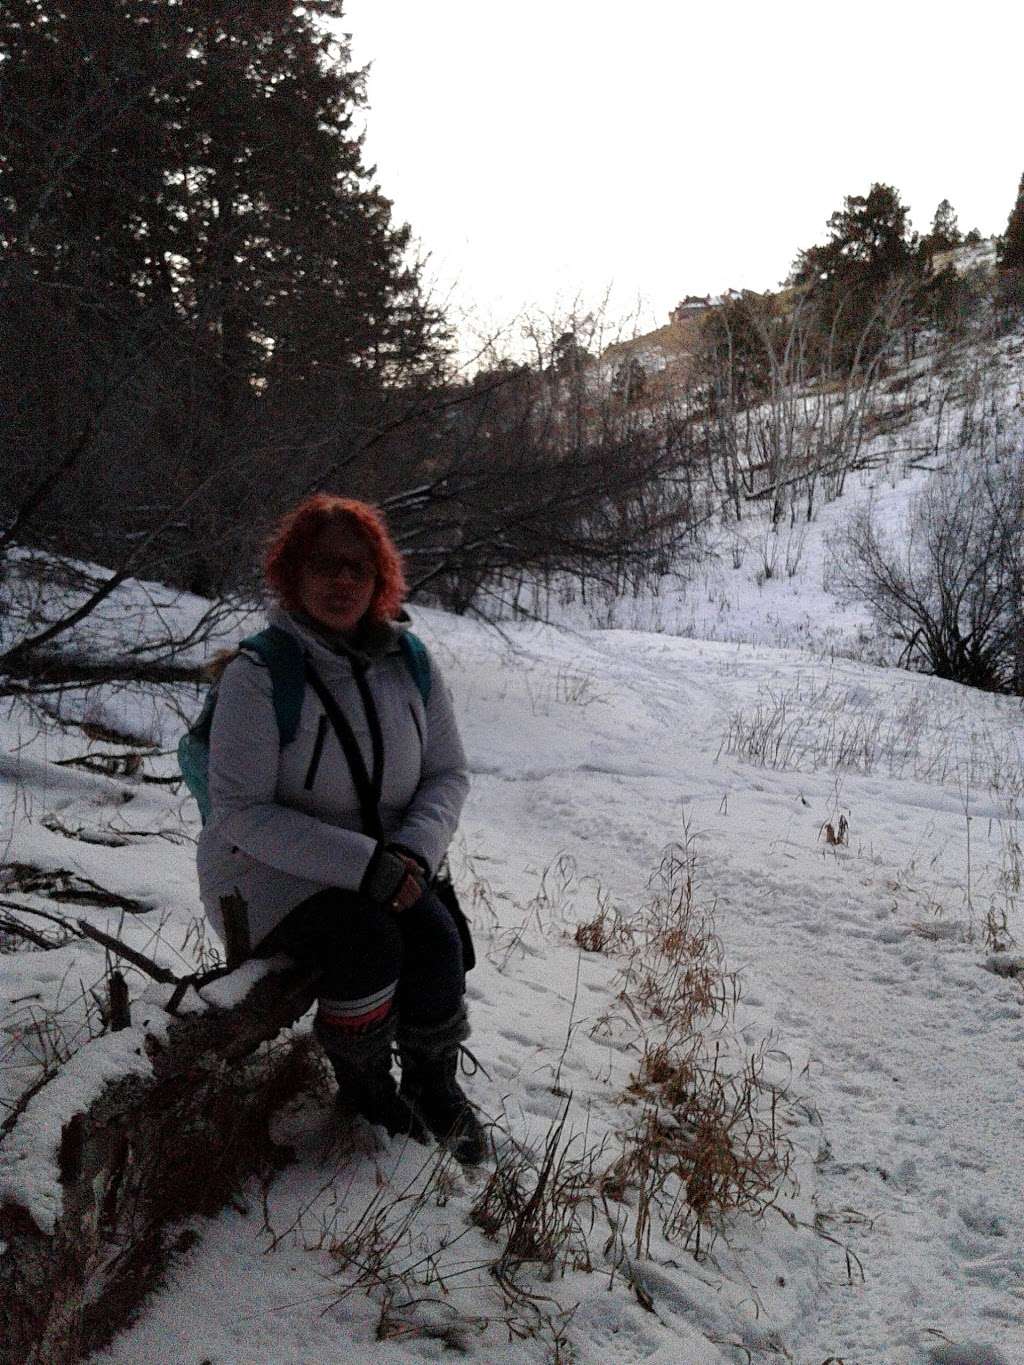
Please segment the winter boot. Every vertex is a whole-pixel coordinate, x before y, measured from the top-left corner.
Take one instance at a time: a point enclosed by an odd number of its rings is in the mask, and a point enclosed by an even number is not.
[[[462,1165],[477,1165],[484,1159],[487,1149],[485,1133],[457,1079],[461,1040],[468,1036],[469,1030],[465,1009],[461,1008],[457,1014],[439,1024],[426,1026],[400,1025],[398,1037],[402,1073],[400,1095],[406,1099],[427,1127]]]
[[[320,1035],[338,1082],[337,1111],[344,1116],[360,1115],[372,1124],[384,1127],[391,1136],[406,1135],[423,1144],[429,1143],[428,1133],[407,1099],[400,1095],[391,1070],[391,1050],[393,1029],[389,1023],[384,1027],[345,1039],[332,1029],[329,1038]]]

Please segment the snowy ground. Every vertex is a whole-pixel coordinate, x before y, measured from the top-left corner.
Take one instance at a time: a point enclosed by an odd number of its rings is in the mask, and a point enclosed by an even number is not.
[[[601,1019],[614,1004],[615,958],[577,949],[571,930],[595,914],[595,878],[628,917],[651,898],[645,884],[666,845],[688,834],[697,849],[696,899],[710,909],[744,989],[734,1028],[740,1051],[767,1038],[800,1193],[785,1193],[779,1213],[731,1222],[702,1264],[658,1236],[635,1269],[652,1301],[650,1312],[605,1255],[607,1220],[586,1237],[594,1265],[542,1287],[571,1317],[564,1332],[578,1360],[744,1360],[746,1350],[801,1361],[920,1362],[945,1339],[995,1342],[1009,1361],[1024,1360],[1022,987],[986,970],[985,914],[1011,896],[1009,839],[1021,772],[1019,705],[928,679],[787,651],[613,631],[578,634],[538,627],[514,627],[506,638],[438,613],[420,613],[420,626],[444,663],[462,716],[475,782],[456,860],[484,953],[471,981],[476,1051],[491,1075],[472,1081],[473,1096],[514,1140],[535,1148],[572,1094],[567,1123],[581,1149],[627,1129],[638,1113],[621,1094],[638,1062],[642,1033]],[[423,1150],[338,1153],[327,1114],[313,1106],[287,1120],[300,1159],[270,1189],[268,1230],[256,1195],[209,1226],[135,1326],[98,1359],[123,1362],[212,1360],[222,1365],[331,1359],[341,1340],[366,1359],[437,1358],[442,1344],[421,1335],[426,1309],[409,1310],[410,1335],[375,1346],[379,1300],[343,1293],[346,1280],[322,1243],[336,1241],[378,1189],[400,1190],[424,1160]],[[40,728],[16,714],[5,723],[18,861],[69,869],[145,904],[143,912],[85,911],[173,965],[198,906],[177,793],[137,780],[93,777],[58,761],[104,744]],[[477,1267],[498,1253],[466,1215],[487,1173],[448,1172],[444,1208],[427,1203],[412,1245],[464,1235],[437,1256],[434,1317],[466,1319],[467,1349],[480,1358],[551,1359],[552,1329],[508,1346],[500,1294]],[[70,1031],[82,986],[102,973],[100,955],[72,947],[4,959],[5,1085],[20,1054],[10,1030],[59,985]],[[782,695],[807,727],[801,768],[758,768],[727,751],[730,720]],[[827,760],[839,725],[879,738],[862,746],[864,771],[836,771]],[[847,817],[848,843],[830,847],[821,827]],[[67,838],[66,831],[127,838],[118,849]],[[109,711],[137,711],[122,695]]]
[[[1024,951],[1021,901],[1022,705],[845,656],[882,647],[861,615],[829,598],[823,530],[874,483],[894,519],[919,474],[865,475],[808,530],[797,572],[757,583],[762,528],[752,523],[740,567],[727,556],[688,592],[616,608],[615,629],[594,629],[569,607],[562,628],[511,624],[501,633],[433,611],[415,616],[456,694],[474,785],[453,860],[481,953],[470,982],[475,1052],[486,1069],[466,1083],[493,1127],[500,1160],[537,1156],[552,1133],[579,1182],[578,1214],[551,1275],[527,1265],[517,1281],[530,1298],[505,1294],[489,1270],[505,1245],[469,1218],[491,1171],[461,1172],[418,1147],[383,1146],[371,1133],[340,1134],[314,1099],[280,1119],[297,1157],[264,1194],[258,1187],[198,1232],[140,1318],[93,1362],[252,1365],[347,1360],[439,1360],[453,1347],[478,1360],[690,1363],[787,1359],[803,1365],[925,1365],[930,1361],[1024,1363],[1024,982],[991,970]],[[663,1027],[622,1000],[624,951],[582,952],[573,934],[604,907],[642,925],[658,889],[648,883],[671,844],[689,850],[696,908],[712,916],[742,991],[733,1019],[706,1022],[730,1067],[761,1057],[761,1114],[776,1091],[778,1132],[793,1149],[776,1208],[728,1217],[705,1258],[665,1236],[660,1211],[638,1256],[636,1192],[601,1200],[596,1180],[644,1118],[645,1105],[626,1089]],[[0,897],[9,905],[81,915],[182,971],[203,953],[191,856],[197,821],[179,789],[142,780],[174,773],[170,751],[195,690],[66,695],[63,716],[116,726],[154,742],[137,771],[98,775],[65,760],[126,750],[19,704],[0,716],[4,864],[30,865],[54,875],[33,891],[7,873]],[[48,1057],[75,1052],[97,1025],[88,990],[103,976],[102,951],[76,944],[0,957],[0,1099],[9,1103]],[[392,1245],[388,1269],[367,1290],[346,1258],[367,1207]],[[1,1189],[43,1200],[47,1153],[0,1171]],[[83,878],[138,904],[97,907]],[[143,621],[121,598],[107,618]],[[770,762],[756,761],[754,748],[773,735]]]

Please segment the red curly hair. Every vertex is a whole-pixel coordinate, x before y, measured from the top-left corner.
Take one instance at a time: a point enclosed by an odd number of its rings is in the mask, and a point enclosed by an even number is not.
[[[304,563],[318,534],[326,527],[341,524],[360,537],[370,549],[376,566],[377,581],[366,616],[373,623],[382,624],[399,616],[407,590],[400,553],[392,540],[381,511],[366,502],[319,492],[308,497],[281,519],[266,550],[263,567],[265,580],[287,611],[300,608],[300,578]]]

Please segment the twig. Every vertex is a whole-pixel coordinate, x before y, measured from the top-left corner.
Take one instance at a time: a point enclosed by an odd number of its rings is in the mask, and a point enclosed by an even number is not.
[[[130,962],[155,980],[163,984],[176,984],[179,979],[174,973],[156,963],[150,958],[125,944],[121,941],[99,930],[82,920],[78,920],[77,925],[84,935]]]
[[[39,933],[12,920],[0,919],[0,933],[16,935],[25,939],[40,948],[47,949],[60,946]]]
[[[556,1070],[552,1087],[552,1093],[560,1097],[565,1093],[561,1090],[560,1083],[561,1072],[572,1038],[575,1013],[578,1001],[582,960],[582,951],[578,951],[577,956],[574,991],[570,1007],[569,1017],[565,1039]]]
[[[22,905],[17,902],[0,897],[0,907],[11,910],[36,916],[45,919],[66,929],[71,933],[75,933],[74,926],[62,917],[31,907]]]
[[[0,1138],[6,1137],[14,1128],[30,1102],[48,1083],[53,1077],[53,1066],[46,1066],[36,1081],[18,1096],[12,1107],[10,1112],[0,1124]]]

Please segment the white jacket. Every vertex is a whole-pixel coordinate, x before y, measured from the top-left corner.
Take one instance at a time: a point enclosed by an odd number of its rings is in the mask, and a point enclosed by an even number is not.
[[[306,685],[296,739],[282,748],[273,706],[270,672],[261,661],[244,652],[229,664],[219,683],[210,737],[209,766],[210,816],[199,838],[197,862],[201,893],[208,917],[220,938],[226,938],[220,898],[236,892],[248,905],[247,938],[253,948],[297,903],[326,888],[358,889],[377,842],[362,831],[358,794],[340,744],[311,685]],[[468,789],[466,762],[448,690],[432,658],[430,699],[425,707],[398,641],[403,626],[396,624],[383,631],[381,641],[366,656],[334,649],[284,611],[271,610],[270,622],[296,636],[353,730],[369,773],[373,766],[372,736],[366,710],[355,681],[354,663],[366,663],[365,677],[379,720],[383,749],[380,813],[386,837],[412,850],[435,872],[453,836]]]

